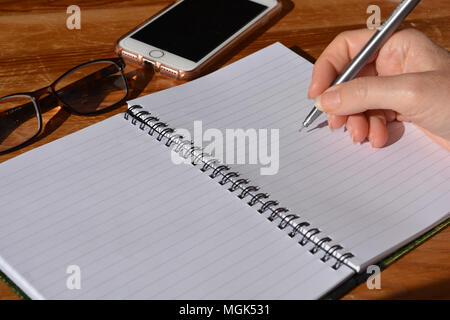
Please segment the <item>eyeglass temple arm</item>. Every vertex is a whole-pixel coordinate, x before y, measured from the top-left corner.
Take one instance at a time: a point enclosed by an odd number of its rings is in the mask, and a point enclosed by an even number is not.
[[[12,121],[17,124],[17,126],[11,125],[11,121],[5,121],[9,117],[17,119],[17,118],[24,119],[28,120],[34,118],[32,117],[37,117],[35,109],[31,102],[16,107],[5,112],[0,113],[0,143],[4,141],[15,130],[22,124],[26,121]]]

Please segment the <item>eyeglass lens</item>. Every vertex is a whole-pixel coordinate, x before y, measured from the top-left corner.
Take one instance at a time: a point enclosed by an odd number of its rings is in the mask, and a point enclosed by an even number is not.
[[[125,80],[121,73],[120,69],[114,62],[96,62],[91,64],[85,65],[74,70],[65,76],[56,83],[54,87],[56,94],[60,100],[78,112],[84,114],[98,112],[119,102],[125,97],[127,93]]]
[[[31,97],[25,96],[14,96],[0,99],[0,152],[2,152],[15,147],[27,141],[37,134],[39,130],[39,120],[35,105]]]

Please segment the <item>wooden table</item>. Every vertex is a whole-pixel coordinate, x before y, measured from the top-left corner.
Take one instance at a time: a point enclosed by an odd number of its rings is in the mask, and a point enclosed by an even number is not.
[[[47,1],[42,0],[16,1],[2,0],[0,6],[0,96],[22,91],[31,91],[47,85],[68,69],[78,64],[95,59],[113,57],[113,44],[117,38],[173,1],[167,0],[131,0],[122,2],[109,0]],[[333,38],[344,30],[364,28],[368,17],[366,10],[370,4],[380,5],[383,21],[400,1],[360,0],[295,0],[285,2],[285,10],[282,18],[265,31],[246,42],[228,58],[227,63],[237,60],[276,41],[280,41],[288,47],[297,46],[304,53],[316,58]],[[344,295],[344,299],[419,298],[450,298],[450,229],[447,228],[387,268],[381,275],[382,290],[368,290],[364,283]],[[450,2],[443,0],[424,0],[404,22],[402,27],[414,27],[424,32],[433,40],[448,50],[450,46]],[[0,162],[76,131],[125,110],[125,106],[101,116],[88,117],[71,115],[64,110],[57,108],[46,114],[45,119],[48,123],[41,137],[31,145],[12,153],[0,156]],[[179,82],[156,75],[140,82],[134,95],[147,94],[174,86]],[[81,7],[81,30],[70,30],[66,29],[67,7],[75,3]],[[4,283],[0,283],[0,299],[14,299],[18,297]]]

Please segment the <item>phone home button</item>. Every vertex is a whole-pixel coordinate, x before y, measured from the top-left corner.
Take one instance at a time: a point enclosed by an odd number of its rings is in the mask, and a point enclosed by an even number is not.
[[[163,51],[159,50],[153,50],[149,52],[149,55],[154,58],[159,58],[163,57],[165,53]]]

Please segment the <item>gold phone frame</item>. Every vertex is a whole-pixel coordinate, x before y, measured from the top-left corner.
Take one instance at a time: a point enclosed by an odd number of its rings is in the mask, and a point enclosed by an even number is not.
[[[173,6],[175,2],[161,10],[151,17],[140,24],[117,40],[115,46],[115,52],[125,60],[136,65],[141,66],[148,64],[153,65],[155,72],[174,79],[181,80],[192,80],[204,74],[208,69],[213,67],[214,63],[222,58],[240,43],[247,37],[257,31],[279,15],[283,9],[280,0],[276,0],[277,4],[263,16],[232,40],[226,45],[194,69],[188,71],[171,67],[173,66],[166,65],[156,60],[149,56],[142,56],[142,55],[123,48],[120,44],[122,40],[128,37],[137,30],[150,22]]]

